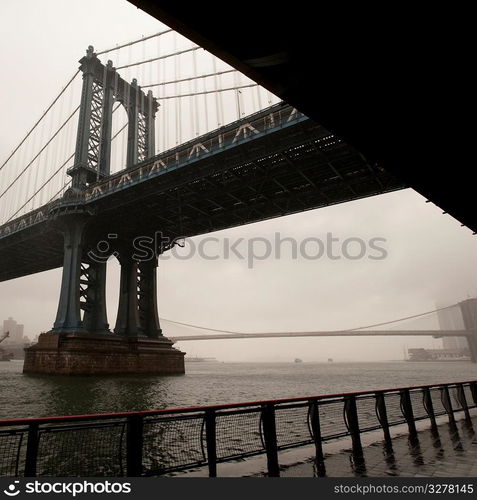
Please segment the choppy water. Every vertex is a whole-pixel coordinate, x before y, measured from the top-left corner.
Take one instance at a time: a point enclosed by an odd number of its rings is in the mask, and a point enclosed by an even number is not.
[[[473,380],[477,380],[477,364],[461,362],[423,362],[419,363],[401,362],[375,363],[224,363],[217,362],[189,363],[186,367],[186,376],[126,376],[78,377],[22,375],[22,361],[13,361],[9,363],[0,363],[0,418],[12,418],[93,413],[180,407],[326,394],[413,385]]]

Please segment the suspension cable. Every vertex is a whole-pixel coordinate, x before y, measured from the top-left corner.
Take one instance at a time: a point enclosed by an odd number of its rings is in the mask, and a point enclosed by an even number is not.
[[[169,33],[173,31],[172,29],[167,29],[167,30],[143,37],[140,39],[135,40],[106,50],[102,50],[102,51],[95,53],[98,55],[103,55],[101,54],[112,52],[123,48],[128,47],[141,42]]]
[[[119,134],[128,126],[128,122],[126,122],[111,138],[111,142],[114,141]],[[115,115],[113,114],[123,105],[118,103],[118,104],[113,110],[111,114]]]
[[[35,196],[58,174],[61,170],[75,155],[75,153],[74,153],[50,176],[24,204],[6,221],[6,223],[10,222]]]
[[[55,133],[47,142],[35,156],[19,174],[15,178],[10,184],[0,195],[0,200],[4,196],[19,179],[40,155],[45,149],[55,138],[80,108],[78,105],[73,112],[69,116],[66,120]]]
[[[201,47],[197,46],[191,48],[183,50],[157,57],[137,62],[131,63],[126,65],[120,66],[116,68],[118,70],[144,64],[147,63],[172,57],[198,50],[202,49]]]
[[[185,82],[192,80],[199,79],[226,74],[233,73],[238,70],[233,69],[231,70],[226,70],[218,72],[201,75],[184,78],[176,80],[171,80],[164,82],[152,84],[144,85],[140,88],[145,88],[161,86],[178,83]]]
[[[31,134],[46,115],[66,90],[76,77],[80,71],[79,69],[71,78],[66,85],[57,96],[26,135],[0,167],[0,172],[8,162]]]
[[[390,321],[368,325],[357,328],[352,329],[351,331],[360,330],[373,327],[381,326],[398,322],[406,320],[424,316],[427,315],[444,310],[454,307],[456,305],[451,305],[422,313]]]
[[[167,96],[156,98],[159,100],[163,100],[179,98],[186,97],[191,97],[199,95],[223,92],[247,88],[258,86],[259,85],[255,83],[236,87],[231,87],[222,89],[218,89],[206,91],[202,91],[193,93],[181,94],[171,96]]]
[[[128,125],[128,123],[125,123],[114,135],[111,139],[112,142]]]

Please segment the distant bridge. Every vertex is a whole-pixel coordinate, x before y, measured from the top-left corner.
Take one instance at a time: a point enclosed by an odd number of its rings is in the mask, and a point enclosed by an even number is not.
[[[403,336],[430,336],[435,338],[454,337],[466,337],[469,348],[471,361],[477,362],[477,330],[475,326],[477,318],[477,298],[470,298],[454,305],[388,321],[360,326],[360,327],[343,330],[304,331],[288,332],[259,332],[247,333],[221,330],[199,326],[191,324],[164,319],[169,322],[177,325],[209,331],[205,334],[168,337],[174,343],[185,341],[210,340],[276,338],[337,337],[373,337],[382,336],[386,337]],[[444,327],[440,329],[389,329],[388,325],[416,319],[446,310],[451,309],[457,307],[465,329],[452,328],[458,324],[452,325],[446,324],[445,318],[439,318],[439,324]],[[380,330],[375,327],[388,327]]]
[[[356,331],[350,330],[315,331],[293,332],[248,333],[211,334],[168,337],[173,342],[185,341],[208,340],[242,339],[263,338],[278,338],[301,337],[344,337],[391,336],[431,336],[436,338],[449,337],[466,337],[477,334],[477,330],[452,330],[448,331],[440,330],[362,330]]]

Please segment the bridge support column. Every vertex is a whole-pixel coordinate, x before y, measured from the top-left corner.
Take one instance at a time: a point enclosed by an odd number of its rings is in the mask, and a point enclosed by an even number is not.
[[[157,270],[158,260],[155,258],[151,260],[138,263],[138,301],[139,315],[142,329],[146,336],[150,338],[164,338],[160,326],[157,305]]]
[[[121,271],[120,294],[116,325],[114,331],[118,335],[126,337],[146,337],[152,339],[159,339],[164,342],[171,343],[168,339],[163,336],[160,324],[157,305],[157,272],[158,258],[152,258],[148,260],[137,262],[129,256],[120,257]]]
[[[60,220],[61,229],[64,237],[64,248],[63,271],[59,302],[56,319],[54,323],[53,332],[83,331],[82,325],[80,299],[80,283],[82,271],[81,264],[83,250],[82,243],[84,229],[87,219],[83,216],[65,216],[66,220]]]
[[[467,338],[466,336],[468,344],[470,353],[471,360],[473,363],[477,363],[477,338],[473,335],[468,335]]]
[[[82,306],[84,310],[83,325],[84,330],[93,333],[110,333],[106,309],[106,262],[100,262],[90,261],[82,264],[82,277],[81,284],[87,286],[83,293],[85,300]]]
[[[137,285],[138,279],[138,264],[129,256],[119,258],[121,267],[120,286],[120,292],[117,319],[114,331],[117,335],[128,337],[136,337],[143,336],[139,318],[138,299],[138,289]]]

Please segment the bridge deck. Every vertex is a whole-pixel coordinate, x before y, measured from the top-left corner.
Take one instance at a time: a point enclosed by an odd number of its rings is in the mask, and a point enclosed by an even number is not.
[[[209,334],[169,337],[173,342],[186,341],[213,340],[240,339],[269,338],[307,337],[329,337],[333,336],[340,337],[346,337],[353,336],[357,337],[374,336],[432,336],[436,338],[447,337],[465,337],[472,333],[477,333],[473,330],[353,330],[345,330],[341,331],[321,331],[289,332],[251,333],[237,333]]]
[[[77,204],[89,207],[95,214],[88,229],[100,239],[111,232],[127,238],[159,231],[171,238],[192,236],[401,189],[405,186],[378,167],[370,165],[359,152],[288,105],[279,104],[157,156],[89,187]],[[62,264],[62,238],[48,214],[51,204],[0,227],[0,281],[6,280],[58,267]],[[52,206],[61,206],[63,200],[57,200]]]

